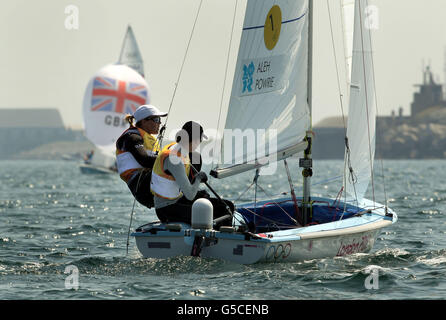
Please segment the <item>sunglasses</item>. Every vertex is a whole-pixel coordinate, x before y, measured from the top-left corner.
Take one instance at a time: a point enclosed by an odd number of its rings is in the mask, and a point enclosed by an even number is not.
[[[155,117],[153,118],[146,118],[146,120],[151,120],[156,123],[160,124],[161,122],[161,118],[159,117]]]

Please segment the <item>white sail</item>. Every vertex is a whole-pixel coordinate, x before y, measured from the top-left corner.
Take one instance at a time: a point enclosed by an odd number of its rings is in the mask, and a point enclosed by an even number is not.
[[[367,190],[372,174],[373,162],[375,151],[375,133],[376,117],[375,90],[372,55],[371,40],[371,30],[365,27],[365,18],[366,0],[356,0],[355,5],[355,22],[352,67],[349,113],[347,135],[349,141],[350,153],[350,163],[353,170],[353,177],[350,173],[348,167],[346,174],[348,178],[346,182],[346,191],[352,198],[356,198],[360,201],[364,196]]]
[[[342,22],[344,37],[344,45],[345,61],[347,76],[348,85],[350,85],[351,78],[352,62],[353,40],[354,27],[355,7],[355,0],[342,0],[341,6]]]
[[[282,0],[272,2],[268,0],[248,0],[240,45],[226,122],[222,156],[222,161],[226,166],[216,170],[217,177],[225,177],[258,167],[260,162],[266,164],[263,160],[273,161],[290,156],[305,149],[307,144],[302,141],[311,126],[308,98],[308,82],[309,11],[309,0],[286,1]],[[229,141],[227,133],[231,132],[236,135],[236,130],[256,138],[256,143],[249,143],[250,139],[243,139],[242,145],[238,145],[235,138]]]
[[[126,65],[137,71],[140,75],[144,77],[144,66],[142,57],[140,52],[132,29],[130,25],[129,25],[126,33],[120,55],[118,63]]]

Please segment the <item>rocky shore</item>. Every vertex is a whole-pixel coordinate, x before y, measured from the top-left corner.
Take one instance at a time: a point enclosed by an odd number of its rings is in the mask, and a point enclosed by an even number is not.
[[[436,123],[405,123],[390,127],[386,130],[377,133],[377,156],[389,159],[441,159],[446,158],[446,124]]]
[[[433,107],[414,117],[397,118],[377,118],[377,136],[376,157],[384,159],[446,159],[446,107]],[[76,139],[82,141],[57,141],[44,144],[31,148],[27,148],[21,151],[10,153],[9,159],[39,159],[46,160],[50,159],[79,160],[95,146],[84,138],[80,139],[81,134],[77,134]],[[344,130],[341,118],[328,118],[321,125],[314,128],[315,134],[313,149],[313,159],[344,159]]]

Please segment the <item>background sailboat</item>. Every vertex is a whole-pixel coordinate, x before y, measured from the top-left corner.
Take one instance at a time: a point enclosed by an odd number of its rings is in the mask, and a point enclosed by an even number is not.
[[[200,249],[202,257],[212,257],[230,260],[240,263],[299,261],[307,259],[323,258],[370,251],[381,229],[396,222],[398,216],[386,206],[363,198],[373,174],[374,138],[376,112],[370,32],[363,24],[366,0],[356,0],[354,4],[354,26],[352,52],[351,86],[349,104],[348,146],[346,154],[347,173],[342,190],[347,189],[345,199],[318,198],[311,195],[312,160],[311,155],[311,145],[318,142],[311,135],[312,89],[312,26],[313,0],[286,1],[248,0],[225,127],[228,132],[245,132],[251,130],[257,133],[255,143],[243,138],[240,145],[233,145],[234,135],[224,135],[220,164],[210,174],[217,178],[228,178],[255,169],[253,185],[259,186],[259,174],[275,174],[275,163],[301,153],[300,165],[303,177],[303,192],[299,197],[294,194],[291,174],[287,171],[292,197],[274,198],[237,205],[232,227],[218,230],[204,230],[201,226],[150,224],[141,226],[134,234],[138,248],[145,257],[166,257],[178,255],[188,255],[197,253],[197,239],[203,239]]]
[[[143,60],[132,28],[129,24],[123,43],[122,48],[119,59],[118,64],[126,65],[131,68],[138,72],[142,77],[145,77],[144,72],[144,65]]]
[[[85,173],[111,173],[116,172],[115,157],[115,141],[129,125],[123,120],[127,113],[132,114],[141,105],[150,103],[149,87],[144,77],[144,65],[132,28],[128,25],[118,63],[105,66],[94,75],[89,82],[84,96],[83,107],[83,115],[85,135],[95,146],[91,159],[80,166],[81,171]]]

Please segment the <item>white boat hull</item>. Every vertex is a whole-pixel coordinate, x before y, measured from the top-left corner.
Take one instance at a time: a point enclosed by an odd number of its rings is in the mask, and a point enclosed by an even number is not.
[[[279,241],[275,242],[250,239],[251,240],[233,239],[221,239],[221,232],[207,231],[216,234],[216,238],[208,237],[209,243],[202,248],[200,256],[203,258],[216,258],[243,264],[250,264],[262,262],[294,262],[348,255],[358,253],[365,253],[370,251],[373,247],[377,236],[380,230],[367,231],[349,235],[344,235],[322,238]],[[191,255],[195,234],[200,230],[189,230],[191,236],[168,236],[162,237],[140,236],[135,236],[137,246],[142,255],[147,258],[168,258],[178,256],[187,256]]]
[[[386,216],[381,208],[369,213],[344,220],[300,228],[256,234],[235,232],[231,233],[209,230],[191,229],[187,224],[182,224],[181,230],[171,231],[164,229],[164,225],[160,223],[140,227],[131,235],[135,237],[137,246],[142,255],[147,258],[166,258],[178,256],[191,256],[195,238],[200,236],[204,239],[200,254],[201,258],[216,258],[243,264],[249,264],[267,262],[296,262],[314,259],[327,258],[369,252],[373,247],[381,229],[395,223],[397,219],[396,213]]]

